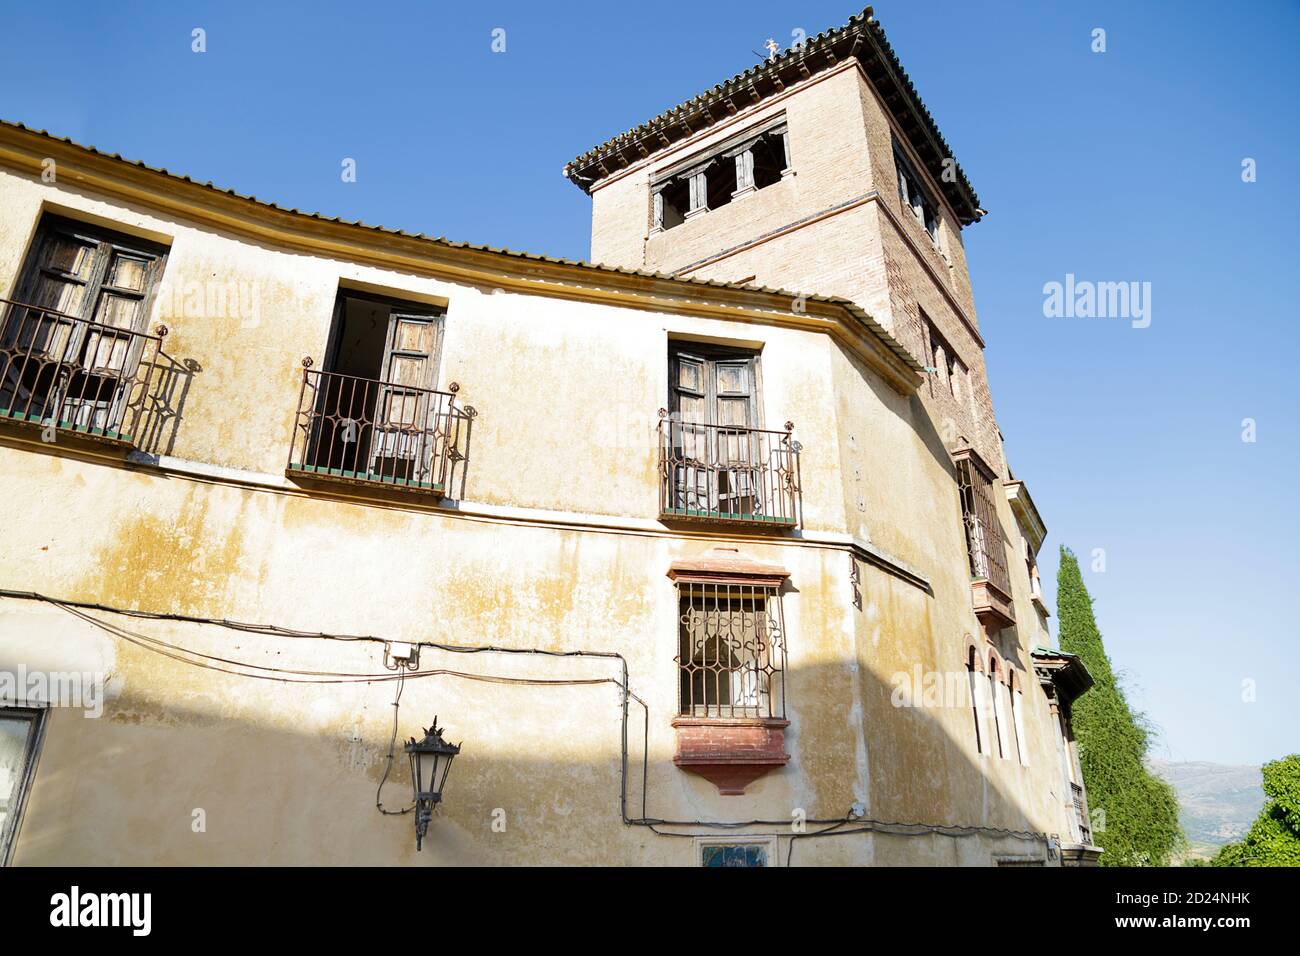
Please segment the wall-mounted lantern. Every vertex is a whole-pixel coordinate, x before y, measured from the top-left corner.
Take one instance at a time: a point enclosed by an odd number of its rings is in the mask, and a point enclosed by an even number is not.
[[[424,738],[418,741],[410,737],[404,748],[410,759],[415,811],[415,822],[417,838],[417,851],[421,849],[422,840],[425,835],[435,807],[442,799],[442,791],[453,759],[460,751],[460,746],[447,743],[444,739],[436,717],[433,726],[426,729]]]

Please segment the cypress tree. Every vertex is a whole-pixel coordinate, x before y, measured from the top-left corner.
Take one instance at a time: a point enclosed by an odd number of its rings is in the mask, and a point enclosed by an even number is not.
[[[1094,842],[1104,849],[1100,864],[1108,866],[1168,865],[1174,852],[1185,843],[1178,820],[1179,807],[1172,786],[1152,774],[1144,764],[1151,734],[1142,716],[1133,713],[1118,682],[1095,621],[1092,599],[1084,585],[1076,555],[1063,545],[1058,574],[1059,643],[1062,650],[1079,656],[1095,681],[1094,687],[1074,702],[1072,719],[1089,806],[1094,815]]]

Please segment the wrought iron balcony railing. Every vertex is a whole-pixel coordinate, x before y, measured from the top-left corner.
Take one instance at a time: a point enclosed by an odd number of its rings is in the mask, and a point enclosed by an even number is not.
[[[446,392],[308,368],[304,370],[287,471],[290,475],[385,486],[449,497],[467,462],[470,431],[475,412],[472,407],[457,405],[455,384]]]
[[[156,335],[115,326],[0,297],[0,417],[127,446],[137,445],[143,418],[150,404],[164,327]]]
[[[792,436],[793,424],[787,421],[785,431],[689,422],[661,410],[658,428],[661,517],[794,528],[798,525],[800,506],[799,457],[801,446]]]

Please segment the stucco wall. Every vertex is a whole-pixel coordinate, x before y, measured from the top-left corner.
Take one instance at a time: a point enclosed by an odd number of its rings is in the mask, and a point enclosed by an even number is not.
[[[51,444],[10,425],[0,432],[0,586],[108,605],[405,640],[623,654],[650,721],[634,705],[629,722],[629,813],[640,817],[644,755],[648,816],[681,820],[838,818],[859,801],[871,817],[1066,833],[1047,703],[1026,677],[1029,766],[976,754],[969,709],[893,707],[893,677],[914,667],[961,672],[966,635],[976,633],[953,473],[923,400],[899,393],[829,335],[799,327],[794,316],[720,319],[700,292],[684,289],[660,308],[620,306],[599,283],[561,295],[502,291],[489,275],[472,282],[319,256],[159,213],[154,205],[101,196],[0,168],[0,289],[10,291],[42,207],[171,242],[154,321],[170,325],[165,351],[190,372],[157,466],[64,439]],[[127,631],[114,635],[47,605],[0,599],[0,667],[85,669],[110,675],[110,698],[100,719],[54,707],[16,852],[16,863],[691,863],[695,846],[620,820],[621,697],[613,683],[573,686],[489,682],[445,674],[406,681],[398,732],[409,737],[436,714],[464,746],[425,851],[416,857],[409,818],[380,817],[372,805],[392,729],[393,683],[288,683],[235,676],[173,660],[129,638],[140,634],[207,654],[295,671],[382,674],[380,645],[252,634],[206,625],[94,615]],[[298,487],[283,476],[303,354],[321,358],[340,282],[447,304],[441,383],[460,382],[462,399],[478,409],[464,500],[441,505]],[[787,570],[789,764],[732,798],[673,766],[677,608],[667,566],[724,541]],[[803,531],[782,538],[671,528],[656,521],[654,411],[665,403],[669,335],[697,336],[762,348],[763,412],[769,427],[791,418],[803,447]],[[858,834],[797,843],[796,863],[988,863],[995,854],[1042,851],[1033,841]],[[425,651],[421,668],[536,680],[618,678],[613,661]],[[855,538],[917,569],[930,587],[861,561],[862,610],[853,607],[849,542]],[[239,308],[185,307],[187,288],[249,287]],[[400,754],[384,800],[401,805],[409,785]],[[1034,621],[1025,581],[1015,578],[1017,617]],[[207,833],[192,832],[193,809],[207,811]],[[506,831],[493,830],[495,809],[505,810]]]

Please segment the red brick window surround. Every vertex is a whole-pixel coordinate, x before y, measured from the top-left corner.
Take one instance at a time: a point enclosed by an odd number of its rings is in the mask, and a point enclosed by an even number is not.
[[[789,758],[784,749],[784,730],[788,725],[785,694],[786,636],[782,591],[790,573],[783,568],[742,557],[735,548],[717,548],[698,558],[676,561],[667,572],[676,590],[678,712],[673,722],[679,740],[674,762],[681,768],[710,780],[722,794],[739,794],[758,777],[785,764]]]

